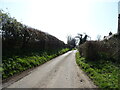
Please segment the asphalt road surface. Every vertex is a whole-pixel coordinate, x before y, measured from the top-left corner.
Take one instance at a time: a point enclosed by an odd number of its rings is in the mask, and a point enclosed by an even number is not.
[[[88,77],[77,65],[75,60],[75,56],[76,50],[72,50],[74,51],[70,51],[49,61],[42,65],[38,67],[33,70],[31,70],[29,74],[18,80],[13,83],[12,83],[8,86],[6,87],[9,88],[94,88],[98,87],[93,84],[93,83]]]

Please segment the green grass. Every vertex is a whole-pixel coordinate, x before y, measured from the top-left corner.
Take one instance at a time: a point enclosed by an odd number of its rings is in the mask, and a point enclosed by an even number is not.
[[[64,49],[56,50],[49,51],[39,52],[33,52],[33,53],[29,55],[25,54],[27,55],[14,55],[7,57],[4,56],[2,62],[2,67],[4,68],[0,68],[0,71],[2,71],[2,79],[5,79],[9,77],[14,75],[15,74],[19,73],[33,67],[35,67],[44,63],[55,57],[64,53],[70,50],[67,48]]]
[[[93,61],[89,61],[82,57],[81,58],[79,52],[77,52],[76,55],[76,62],[83,71],[86,72],[86,73],[93,81],[99,88],[117,88],[120,86],[118,85],[119,81],[118,83],[119,77],[119,72],[120,72],[119,68],[119,64],[116,64],[112,62],[109,60],[102,60],[104,59]]]

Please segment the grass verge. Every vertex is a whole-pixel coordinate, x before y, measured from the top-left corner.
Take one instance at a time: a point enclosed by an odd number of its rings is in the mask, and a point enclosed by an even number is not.
[[[48,51],[33,53],[30,55],[14,55],[10,57],[3,57],[2,64],[2,69],[1,67],[0,71],[2,71],[2,79],[4,80],[11,76],[13,76],[15,74],[19,73],[28,69],[31,68],[35,67],[44,63],[55,57],[64,53],[70,50],[71,49],[66,48],[64,49],[49,51]]]
[[[120,70],[119,69],[119,64],[116,64],[112,62],[109,60],[110,61],[106,60],[103,60],[89,61],[84,58],[80,56],[79,52],[77,52],[76,55],[76,62],[83,71],[86,72],[86,73],[93,81],[99,88],[120,88],[119,85],[119,80],[118,82],[119,78],[119,74]]]

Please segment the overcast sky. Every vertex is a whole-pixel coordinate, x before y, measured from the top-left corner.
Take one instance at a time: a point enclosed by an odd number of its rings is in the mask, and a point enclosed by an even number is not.
[[[79,33],[87,33],[93,40],[97,39],[97,35],[101,35],[103,39],[103,36],[107,36],[110,31],[114,33],[118,32],[117,31],[118,19],[118,1],[120,0],[0,0],[0,9],[2,9],[5,11],[10,13],[11,17],[15,17],[18,21],[22,22],[22,23],[32,27],[48,33],[55,36],[61,40],[65,42],[67,41],[67,37],[68,35],[72,35],[73,37]]]

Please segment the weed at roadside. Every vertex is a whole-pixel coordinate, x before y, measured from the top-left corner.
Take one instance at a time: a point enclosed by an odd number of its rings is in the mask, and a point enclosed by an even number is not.
[[[96,85],[100,87],[98,88],[118,88],[118,81],[119,77],[118,76],[120,71],[118,66],[120,66],[113,63],[114,62],[104,60],[92,61],[87,61],[85,58],[81,57],[80,56],[79,52],[77,52],[76,55],[76,62],[80,67],[83,71],[85,71],[87,75],[91,78]]]

